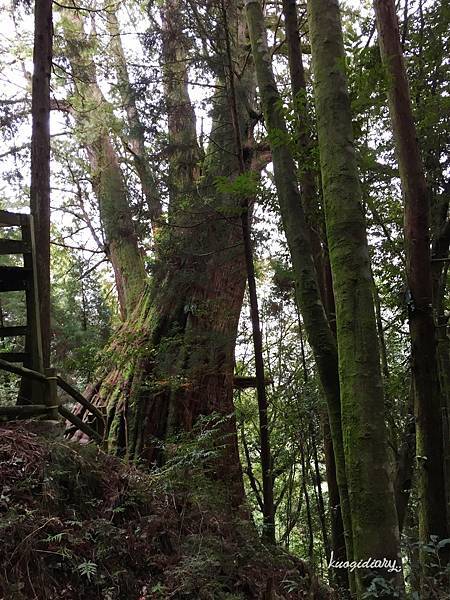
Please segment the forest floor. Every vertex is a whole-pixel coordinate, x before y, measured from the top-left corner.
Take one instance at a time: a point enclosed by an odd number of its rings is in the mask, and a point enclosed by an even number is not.
[[[171,473],[153,475],[127,465],[90,444],[84,446],[59,440],[52,441],[29,430],[26,425],[11,424],[0,428],[0,600],[65,599],[145,600],[162,598],[235,600],[247,598],[266,600],[311,598],[319,600],[332,597],[330,592],[311,577],[305,564],[280,550],[266,547],[260,542],[253,525],[230,513],[198,474],[185,472],[182,478]]]

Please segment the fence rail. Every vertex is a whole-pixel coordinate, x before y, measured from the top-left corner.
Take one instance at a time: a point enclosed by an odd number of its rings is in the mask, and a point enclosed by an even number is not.
[[[55,373],[55,369],[44,369],[42,353],[42,336],[40,319],[35,242],[33,216],[0,210],[0,233],[4,228],[9,236],[9,228],[19,228],[20,239],[0,237],[0,256],[15,255],[22,255],[24,266],[10,265],[0,265],[0,292],[22,291],[25,295],[26,309],[26,325],[0,326],[0,339],[23,336],[25,340],[23,351],[0,352],[0,370],[21,376],[27,402],[11,406],[0,407],[0,422],[9,420],[46,417],[50,419],[58,419],[60,415],[96,442],[101,443],[105,427],[103,415],[99,410],[83,397],[81,393]],[[98,431],[59,403],[57,391],[58,386],[77,402],[94,418]]]
[[[58,413],[78,429],[100,444],[104,438],[101,434],[58,402],[56,387],[59,387],[81,405],[95,418],[97,425],[103,434],[104,428],[104,418],[101,412],[70,384],[55,374],[53,369],[49,370],[51,374],[47,375],[8,362],[0,358],[0,369],[41,383],[51,400],[51,404],[29,404],[0,407],[0,421],[5,421],[45,416],[49,418],[58,418]]]

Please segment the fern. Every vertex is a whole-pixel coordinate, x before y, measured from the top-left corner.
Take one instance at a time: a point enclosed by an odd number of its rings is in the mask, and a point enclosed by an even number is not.
[[[85,562],[79,564],[77,568],[81,575],[87,577],[88,580],[91,581],[91,578],[96,575],[97,571],[97,564],[93,562],[89,561],[85,561]]]

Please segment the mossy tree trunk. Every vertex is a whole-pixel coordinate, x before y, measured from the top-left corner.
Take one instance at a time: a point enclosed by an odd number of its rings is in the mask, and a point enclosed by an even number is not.
[[[353,140],[350,103],[345,72],[345,57],[339,7],[337,0],[309,0],[308,9],[320,157],[327,235],[336,307],[336,316],[342,420],[346,472],[351,510],[354,560],[366,560],[370,557],[381,560],[385,558],[400,562],[399,535],[393,488],[390,472],[387,429],[385,422],[383,389],[371,284],[371,274],[364,215],[361,204],[361,194]],[[376,570],[359,569],[356,573],[358,599],[362,597],[375,575],[392,579],[392,574],[381,568]]]
[[[223,96],[224,70],[218,66],[218,93],[213,97],[212,124],[209,147],[205,157],[197,141],[195,115],[188,93],[187,64],[188,44],[184,37],[183,14],[179,0],[167,0],[162,9],[164,81],[169,130],[169,210],[167,222],[160,229],[151,280],[144,295],[112,343],[106,359],[108,368],[94,402],[105,407],[107,412],[107,438],[109,449],[131,459],[144,459],[149,465],[162,459],[157,440],[163,440],[180,431],[190,431],[200,415],[218,414],[225,418],[221,428],[223,450],[215,469],[216,477],[226,483],[230,502],[234,507],[243,501],[244,494],[232,401],[235,343],[246,278],[240,219],[240,201],[234,194],[218,191],[216,183],[218,177],[234,178],[240,171],[227,98]],[[236,85],[239,126],[243,146],[250,148],[252,120],[250,108],[256,87],[248,64]],[[240,62],[245,57],[238,34],[242,29],[242,25],[231,30],[234,59]],[[239,11],[234,3],[230,7],[234,16],[231,22],[241,24]],[[226,64],[224,55],[216,63]]]
[[[301,197],[308,226],[320,294],[327,316],[334,318],[334,300],[332,293],[327,295],[326,287],[328,256],[324,256],[324,249],[322,245],[322,216],[319,212],[316,180],[317,174],[314,169],[313,147],[305,76],[299,28],[299,22],[296,0],[283,0],[283,10],[292,96],[295,110],[299,169],[299,179],[301,190]],[[345,542],[345,532],[342,515],[332,437],[330,432],[329,417],[327,411],[320,411],[323,424],[324,444],[330,513],[333,554],[337,560],[345,562],[347,558]],[[333,574],[338,585],[347,589],[349,584],[347,570],[341,569]],[[333,323],[329,323],[333,332]]]
[[[294,107],[297,157],[298,165],[298,179],[300,184],[301,198],[309,230],[309,234],[321,297],[324,298],[324,270],[322,240],[322,226],[323,216],[319,208],[316,180],[317,174],[314,162],[314,146],[311,134],[311,126],[307,95],[306,82],[299,29],[299,21],[296,0],[283,0],[283,12],[285,27],[291,90]]]
[[[395,4],[392,0],[376,0],[374,4],[377,21],[381,56],[385,68],[390,111],[397,157],[404,198],[404,226],[406,257],[406,274],[411,299],[408,307],[416,423],[416,449],[420,505],[419,518],[420,541],[424,544],[429,543],[431,535],[443,539],[448,537],[445,481],[444,439],[442,413],[443,403],[439,378],[436,331],[433,313],[433,291],[430,255],[430,197],[417,139],[407,77],[400,40]],[[422,553],[423,569],[429,562],[428,553]]]
[[[352,556],[351,542],[352,538],[346,481],[341,422],[338,365],[336,343],[328,322],[322,302],[313,259],[309,227],[306,220],[297,183],[296,167],[289,145],[289,138],[285,121],[279,107],[280,99],[272,69],[270,56],[267,45],[267,36],[261,4],[258,0],[246,0],[246,9],[253,55],[265,120],[271,146],[275,181],[283,224],[291,256],[294,271],[297,302],[303,317],[308,340],[312,348],[327,403],[333,442],[342,513],[346,530],[347,556]]]
[[[112,134],[114,119],[112,108],[106,100],[97,82],[96,69],[92,56],[93,50],[91,41],[85,33],[82,16],[74,9],[68,9],[63,12],[63,23],[67,57],[71,65],[74,87],[70,111],[75,119],[80,140],[89,157],[91,182],[98,201],[101,224],[104,232],[105,250],[113,266],[122,319],[131,313],[143,291],[147,277],[144,266],[143,258],[139,248],[126,187],[117,151],[114,145]]]

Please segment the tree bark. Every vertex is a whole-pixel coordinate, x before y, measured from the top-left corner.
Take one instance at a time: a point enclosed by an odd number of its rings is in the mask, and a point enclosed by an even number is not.
[[[418,464],[418,479],[420,503],[419,518],[420,541],[426,545],[433,535],[441,539],[448,538],[445,480],[442,410],[443,403],[439,381],[436,332],[433,314],[433,296],[430,254],[430,200],[415,128],[406,70],[403,59],[394,0],[375,0],[374,4],[377,20],[380,50],[387,77],[387,90],[396,151],[404,199],[404,229],[407,266],[406,270],[410,299],[408,308],[411,343],[411,355],[415,397],[416,433],[416,452]],[[423,569],[430,556],[423,553],[422,562]]]
[[[32,98],[31,176],[30,199],[31,213],[34,219],[36,246],[36,259],[39,266],[38,285],[40,308],[40,320],[42,336],[43,367],[47,368],[50,364],[50,342],[51,336],[50,309],[50,83],[52,60],[53,27],[52,22],[52,0],[35,0],[35,6],[34,29],[35,33],[33,59]]]
[[[309,343],[313,351],[328,408],[340,496],[340,502],[346,533],[347,556],[352,557],[352,540],[350,514],[345,471],[344,450],[342,435],[339,383],[336,343],[328,322],[322,303],[314,264],[308,226],[305,217],[297,184],[295,163],[288,144],[288,135],[285,121],[278,107],[280,99],[271,65],[271,61],[267,46],[267,36],[261,4],[256,0],[246,0],[246,9],[253,55],[266,126],[271,144],[273,167],[281,215],[291,256],[295,277],[296,298],[303,317]]]
[[[309,0],[308,9],[320,157],[328,245],[336,306],[336,317],[343,435],[345,451],[345,463],[351,510],[354,560],[390,558],[400,564],[399,534],[392,481],[389,476],[390,469],[386,427],[384,419],[384,402],[372,292],[369,255],[353,139],[350,103],[345,72],[345,57],[339,7],[337,0]],[[362,568],[356,572],[358,598],[362,597],[376,573],[388,579],[393,577],[386,570],[376,569],[370,572]]]
[[[108,368],[94,402],[107,407],[107,437],[110,450],[134,460],[139,458],[150,464],[163,460],[160,445],[154,440],[163,440],[180,431],[191,432],[200,415],[218,414],[220,440],[216,448],[222,449],[213,470],[215,478],[225,484],[225,492],[231,507],[242,504],[244,494],[232,402],[234,359],[234,348],[246,277],[240,218],[240,202],[235,195],[219,191],[216,185],[217,177],[235,178],[240,169],[227,99],[219,89],[213,100],[211,140],[205,159],[199,164],[201,153],[196,137],[195,116],[189,97],[187,85],[187,45],[183,33],[183,17],[178,0],[167,0],[162,8],[164,80],[169,129],[169,184],[170,204],[167,223],[161,227],[153,269],[153,276],[147,290],[133,313],[118,333],[108,353]],[[251,116],[248,110],[255,91],[254,77],[247,66],[237,84],[237,110],[243,146],[250,146]],[[233,28],[233,60],[242,61],[242,41]],[[219,70],[218,77],[223,88],[224,72]],[[224,64],[225,56],[220,56],[220,64]]]
[[[301,198],[307,222],[320,295],[332,330],[333,331],[332,321],[335,311],[332,289],[327,290],[327,275],[328,257],[322,246],[321,233],[323,216],[319,214],[316,180],[317,175],[314,171],[313,146],[311,138],[311,127],[309,115],[305,74],[299,29],[297,5],[296,0],[283,0],[283,7],[291,87],[296,117],[296,127],[299,170],[299,179],[301,190]],[[326,470],[328,486],[328,496],[331,516],[333,553],[337,560],[345,562],[347,558],[346,553],[344,527],[337,484],[336,465],[332,438],[330,432],[329,418],[328,413],[322,411],[321,418],[324,422],[323,433],[329,437],[324,442],[330,455],[326,462]],[[349,585],[347,570],[335,570],[334,577],[339,586],[347,589]],[[337,371],[334,376],[338,379]]]
[[[91,169],[91,182],[98,201],[101,222],[105,237],[105,249],[113,267],[121,314],[123,320],[132,312],[144,290],[147,279],[142,255],[139,249],[124,179],[112,137],[113,113],[97,82],[96,68],[89,53],[90,41],[84,31],[82,18],[74,8],[63,12],[66,23],[64,28],[67,53],[71,66],[74,79],[75,99],[74,105],[78,108],[70,110],[77,124],[82,143],[86,149]]]
[[[283,0],[283,16],[284,16],[291,89],[294,106],[296,139],[299,165],[298,174],[302,202],[308,227],[314,263],[316,270],[318,283],[322,300],[324,296],[324,271],[321,232],[322,217],[320,213],[317,193],[316,178],[317,174],[314,169],[313,145],[311,135],[311,127],[308,106],[306,83],[300,37],[298,27],[298,17],[296,0]]]

